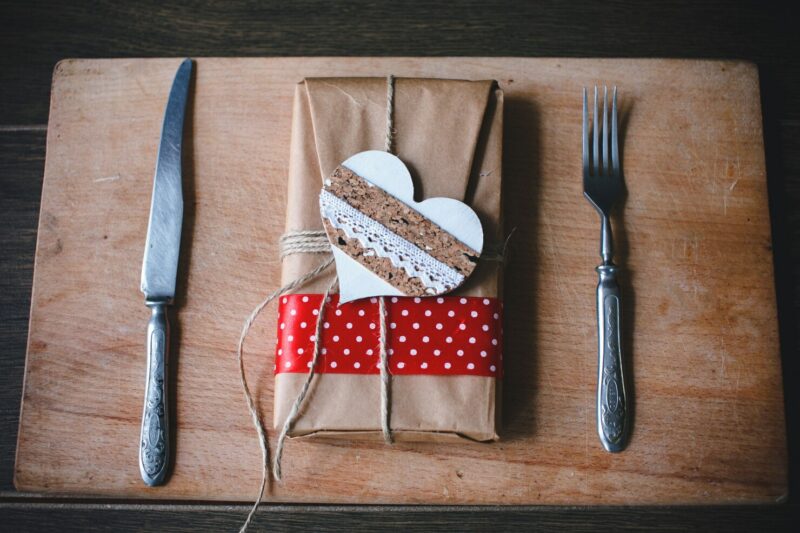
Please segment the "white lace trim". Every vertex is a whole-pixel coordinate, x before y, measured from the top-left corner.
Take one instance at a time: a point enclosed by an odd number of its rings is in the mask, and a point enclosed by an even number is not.
[[[393,266],[404,270],[409,277],[419,278],[426,287],[426,292],[430,294],[442,294],[459,286],[465,279],[462,274],[422,250],[411,242],[392,232],[383,225],[365,215],[328,191],[323,189],[320,195],[321,214],[336,228],[340,229],[350,238],[356,238],[365,250],[364,255],[374,255],[390,259]]]

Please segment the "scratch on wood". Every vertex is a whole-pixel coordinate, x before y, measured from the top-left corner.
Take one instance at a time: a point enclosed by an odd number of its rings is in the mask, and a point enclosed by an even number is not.
[[[111,181],[115,181],[121,178],[118,174],[117,175],[99,178],[93,180],[95,183]]]
[[[141,91],[143,95],[147,96],[151,96],[150,95],[145,86],[139,79],[138,77],[134,77],[134,79],[137,85]]]

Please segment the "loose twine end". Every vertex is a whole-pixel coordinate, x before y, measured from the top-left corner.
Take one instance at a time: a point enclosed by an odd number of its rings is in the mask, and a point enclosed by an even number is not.
[[[244,341],[254,321],[265,307],[276,298],[303,285],[320,274],[334,262],[331,256],[326,261],[310,272],[275,291],[266,298],[253,310],[244,323],[237,347],[237,355],[241,383],[253,423],[257,430],[262,456],[262,477],[257,498],[239,532],[245,533],[259,505],[264,493],[268,476],[269,457],[266,434],[246,378],[242,357]],[[338,281],[336,276],[324,294],[317,318],[313,357],[305,380],[285,420],[278,438],[272,466],[274,479],[278,481],[282,479],[281,463],[284,446],[289,432],[300,414],[302,405],[307,395],[314,376],[319,356],[324,310],[330,294],[337,285]],[[381,426],[384,439],[387,444],[392,444],[392,436],[390,426],[390,395],[389,390],[391,378],[386,343],[386,311],[384,297],[379,299],[380,325]],[[281,258],[296,253],[330,253],[330,245],[325,237],[325,233],[317,230],[292,231],[281,237]],[[393,118],[394,76],[388,75],[387,83],[386,124],[384,150],[392,154],[394,139]]]
[[[315,278],[333,264],[334,259],[331,257],[308,273],[273,292],[255,307],[244,323],[237,346],[237,358],[240,375],[240,383],[242,387],[250,415],[258,434],[259,444],[262,454],[262,476],[257,498],[246,519],[240,531],[242,533],[246,531],[254,515],[263,496],[268,476],[267,467],[269,461],[266,434],[246,378],[243,360],[243,348],[245,339],[255,320],[267,305],[276,298],[301,286],[310,280]],[[280,479],[279,473],[280,467],[278,460],[278,475],[275,479]]]

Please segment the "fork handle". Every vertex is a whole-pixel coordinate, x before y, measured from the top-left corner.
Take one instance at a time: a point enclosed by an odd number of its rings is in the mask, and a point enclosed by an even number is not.
[[[616,279],[618,268],[611,262],[596,267],[599,277],[597,289],[598,345],[597,427],[599,438],[604,448],[610,452],[618,452],[623,450],[626,444],[628,432],[628,409],[623,367],[620,326],[621,312],[620,289]]]

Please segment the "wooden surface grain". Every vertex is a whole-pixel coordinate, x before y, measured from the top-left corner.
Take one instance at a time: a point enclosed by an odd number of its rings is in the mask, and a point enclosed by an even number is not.
[[[142,396],[142,333],[148,314],[137,289],[158,138],[165,100],[178,60],[65,60],[55,70],[32,300],[27,366],[15,477],[18,490],[118,497],[244,501],[258,484],[260,456],[239,385],[234,350],[243,319],[261,298],[280,284],[277,243],[283,227],[293,88],[303,77],[394,75],[497,79],[508,103],[504,147],[505,224],[516,230],[506,277],[504,417],[500,444],[367,444],[291,441],[284,456],[285,482],[269,486],[266,498],[273,501],[342,503],[583,504],[776,502],[786,498],[786,457],[780,363],[757,70],[748,63],[711,61],[472,58],[412,58],[198,59],[186,146],[184,254],[175,317],[177,432],[174,476],[155,491],[142,486],[136,460]],[[615,227],[620,260],[625,266],[626,339],[635,398],[634,433],[625,454],[607,454],[595,435],[596,337],[593,299],[599,222],[580,195],[580,88],[600,80],[623,87],[624,168],[629,196]],[[271,418],[274,312],[265,313],[245,346],[248,372],[265,421]]]
[[[28,316],[51,76],[55,62],[66,57],[120,57],[202,55],[231,56],[312,55],[411,55],[630,56],[742,58],[757,62],[761,81],[770,202],[789,439],[789,505],[781,506],[603,508],[587,507],[513,509],[495,506],[485,518],[497,531],[529,526],[551,531],[613,523],[617,528],[667,530],[791,530],[798,520],[798,508],[793,497],[798,477],[798,371],[796,334],[800,304],[800,138],[800,58],[790,53],[798,7],[791,3],[663,1],[647,4],[623,0],[594,3],[467,1],[455,6],[425,3],[352,2],[345,8],[326,2],[193,4],[190,8],[175,2],[141,2],[134,6],[102,0],[78,3],[50,2],[0,2],[0,39],[6,52],[0,56],[0,236],[0,399],[0,492],[3,526],[19,531],[60,529],[85,531],[128,529],[160,530],[225,529],[236,526],[244,508],[196,506],[158,506],[158,518],[122,500],[89,505],[75,498],[29,507],[11,485]],[[467,527],[469,518],[447,512],[416,511],[412,508],[365,508],[356,505],[325,514],[266,507],[257,519],[275,529],[321,528],[323,524],[352,524],[361,515],[366,524],[396,509],[394,528],[415,522],[430,530]]]

